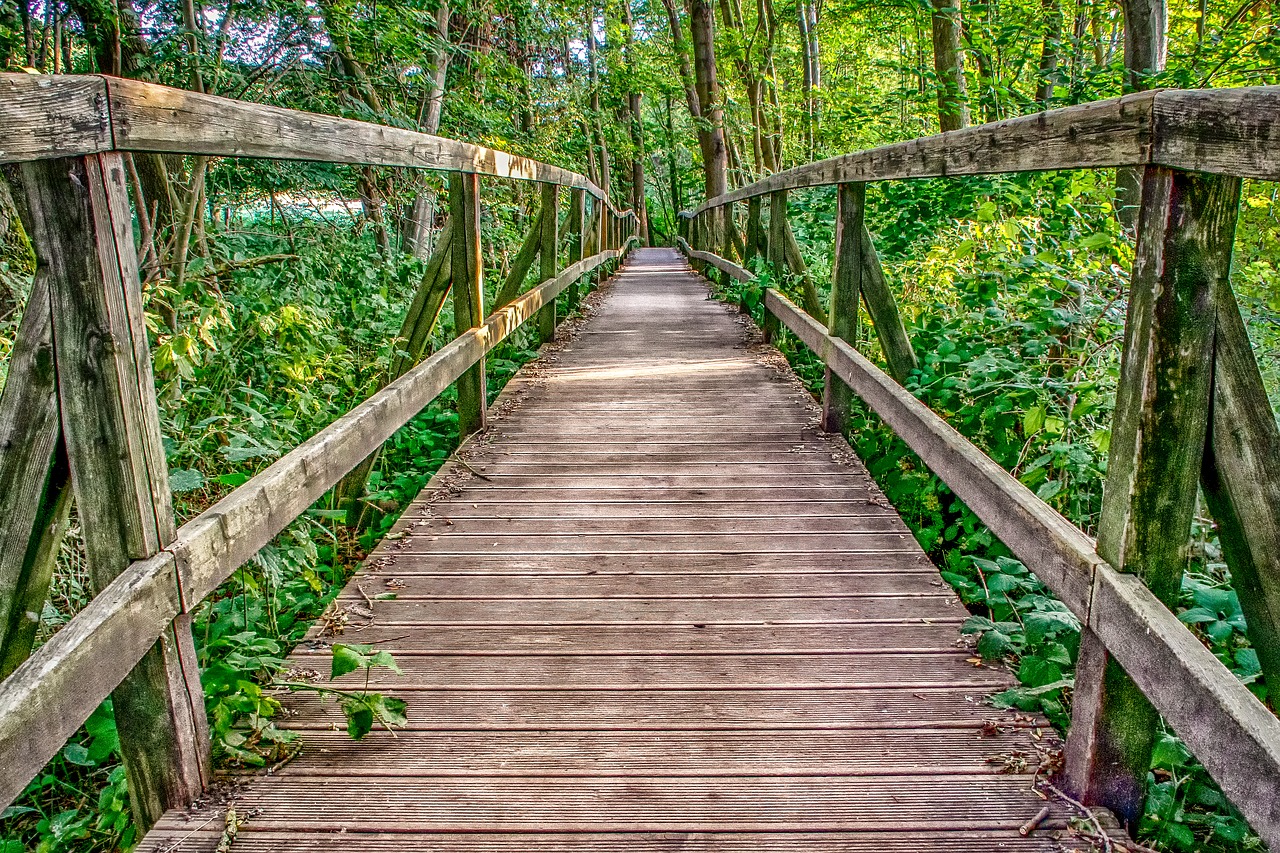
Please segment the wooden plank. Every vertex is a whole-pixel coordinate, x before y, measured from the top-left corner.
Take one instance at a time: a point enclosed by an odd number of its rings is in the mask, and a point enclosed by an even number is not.
[[[691,600],[661,598],[616,600],[606,599],[563,600],[559,599],[472,599],[464,601],[409,602],[377,601],[372,609],[379,627],[443,625],[566,625],[635,624],[792,624],[835,625],[859,622],[900,623],[906,620],[936,619],[952,621],[967,614],[955,599],[940,592],[936,596],[916,595],[901,597],[875,596],[834,596],[781,599],[737,599]]]
[[[99,77],[48,76],[22,73],[0,73],[0,163],[85,155],[112,150],[113,145],[105,80]]]
[[[541,535],[571,534],[581,536],[696,534],[792,536],[818,534],[879,533],[907,533],[907,527],[897,515],[886,511],[868,516],[803,516],[797,517],[773,515],[765,518],[738,516],[707,518],[668,517],[664,518],[605,518],[598,508],[590,517],[564,519],[557,525],[558,516],[521,519],[499,515],[469,516],[442,512],[439,518],[413,524],[414,536],[422,537],[426,534],[446,534],[452,537],[535,537]]]
[[[23,170],[39,267],[48,277],[62,427],[93,586],[101,592],[135,560],[151,558],[174,538],[174,523],[151,368],[123,160],[119,154],[100,154],[78,159],[48,160],[24,165]],[[189,616],[183,612],[112,694],[122,756],[129,776],[133,817],[142,828],[150,827],[168,808],[184,806],[200,795],[211,774],[208,732]]]
[[[1213,344],[1217,313],[1216,290],[1227,285],[1240,190],[1239,179],[1196,175],[1153,167],[1145,169],[1136,251],[1097,546],[1098,555],[1117,570],[1135,573],[1168,606],[1176,605],[1186,564],[1203,460],[1213,377]],[[1101,641],[1087,630],[1082,634],[1066,771],[1067,784],[1084,803],[1104,805],[1131,827],[1141,818],[1158,719],[1157,711],[1109,658]]]
[[[381,780],[397,780],[429,766],[434,777],[486,775],[534,777],[646,776],[833,775],[849,776],[980,775],[999,773],[997,766],[974,754],[972,729],[931,729],[925,738],[915,729],[800,732],[785,730],[705,733],[682,739],[655,739],[651,732],[544,732],[410,733],[400,742],[381,731],[356,744],[343,731],[313,732],[306,736],[307,747],[321,751],[316,761],[284,767],[276,775],[297,779],[347,777],[378,785]],[[995,754],[1035,748],[1025,730],[1012,728],[1003,732],[993,732],[986,745]]]
[[[426,630],[406,636],[385,636],[375,627],[364,632],[363,640],[397,655],[454,653],[557,654],[673,654],[693,652],[704,654],[739,654],[746,652],[781,654],[804,652],[851,655],[878,652],[921,653],[956,652],[957,621],[938,620],[885,625],[847,625],[835,627],[785,625],[677,626],[530,626],[523,628],[477,626],[463,632],[446,629]],[[496,578],[510,588],[516,583],[508,576]]]
[[[253,157],[423,168],[557,184],[582,189],[598,199],[604,199],[604,193],[585,177],[571,171],[485,147],[404,129],[234,100],[123,78],[90,78],[107,83],[116,150],[195,154],[232,157]]]
[[[927,576],[919,574],[884,574],[858,575],[827,573],[813,575],[800,572],[784,575],[704,575],[690,572],[681,575],[678,585],[673,585],[670,574],[653,575],[600,573],[533,577],[521,575],[518,585],[513,585],[510,575],[466,576],[443,576],[413,571],[415,560],[401,558],[395,565],[396,601],[536,598],[541,599],[685,599],[738,598],[783,599],[816,596],[844,596],[857,597],[922,594],[933,596],[945,594],[940,581],[930,584]],[[349,591],[340,596],[346,600],[362,600],[357,591]]]
[[[788,169],[726,194],[708,200],[694,210],[695,215],[727,203],[787,190],[843,183],[929,177],[1141,165],[1151,162],[1155,92],[1141,92],[1118,98],[1074,106],[882,146]]]
[[[1276,153],[1280,148],[1280,86],[1260,86],[1230,89],[1162,90],[1154,96],[1151,163],[1177,169],[1275,181],[1280,179],[1280,158]]]
[[[554,691],[396,691],[408,703],[409,731],[648,731],[656,737],[668,732],[747,731],[761,729],[843,731],[903,729],[922,731],[949,729],[981,730],[990,723],[1004,727],[1032,727],[1036,721],[977,702],[972,687],[878,687],[872,688],[830,688],[819,691],[780,688],[768,690]],[[282,701],[294,714],[289,727],[304,731],[326,729],[342,716],[330,700],[299,693],[282,697]]]
[[[664,532],[651,534],[589,535],[547,533],[534,537],[447,537],[449,553],[624,553],[634,551],[655,554],[672,552],[755,553],[810,551],[828,552],[905,549],[916,545],[908,532],[883,533],[755,534],[718,532],[698,534]],[[437,543],[416,536],[405,544],[402,553],[429,553],[437,548]]]
[[[922,849],[937,853],[969,853],[974,850],[1048,853],[1054,843],[1046,840],[1048,833],[1037,833],[1035,838],[1023,838],[1008,830],[987,831],[971,829],[904,834],[899,831],[870,832],[858,831],[811,833],[714,833],[682,832],[674,834],[596,833],[469,833],[466,848],[475,853],[608,853],[624,849],[640,853],[774,853],[821,850],[836,853],[917,853]],[[218,814],[188,817],[184,823],[179,818],[157,831],[138,848],[138,853],[169,853],[175,843],[182,842],[174,853],[213,853],[222,834],[199,826],[203,821],[215,826]],[[305,853],[331,850],[332,837],[327,834],[273,829],[253,822],[236,836],[237,853],[271,853],[283,849]],[[459,836],[451,833],[395,832],[350,833],[345,842],[370,853],[399,853],[406,849],[428,853],[455,853]]]
[[[644,777],[546,779],[487,776],[407,778],[380,793],[376,812],[361,798],[334,797],[332,786],[322,781],[268,776],[255,783],[255,807],[262,810],[253,823],[335,833],[354,833],[386,829],[390,814],[398,825],[424,830],[473,832],[478,826],[493,830],[557,831],[674,832],[896,830],[1003,829],[1012,833],[1039,810],[1041,802],[1027,795],[1032,779],[1027,775],[977,776],[973,780],[922,773],[915,776],[724,777],[719,779]],[[945,812],[938,808],[937,791],[944,787],[950,794]]]

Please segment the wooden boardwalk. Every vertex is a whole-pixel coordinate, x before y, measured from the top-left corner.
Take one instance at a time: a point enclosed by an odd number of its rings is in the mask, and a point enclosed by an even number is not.
[[[466,466],[449,465],[406,514],[342,597],[349,624],[340,639],[390,649],[406,672],[377,678],[377,688],[408,700],[409,729],[350,742],[331,703],[291,697],[289,727],[301,732],[307,747],[295,761],[234,791],[235,808],[248,818],[231,851],[483,851],[487,853],[719,851],[1043,851],[1059,849],[1046,830],[1022,839],[1016,830],[1045,804],[1031,789],[1038,754],[1053,743],[1044,721],[994,710],[981,699],[1011,682],[1007,673],[974,664],[958,639],[965,612],[843,441],[817,432],[815,410],[795,379],[769,364],[767,353],[671,250],[640,250],[629,261],[575,339],[513,380],[487,435],[472,448]],[[143,841],[141,853],[212,853],[224,831],[225,795],[190,813],[172,813]],[[299,669],[328,673],[330,635],[319,630],[292,657]]]

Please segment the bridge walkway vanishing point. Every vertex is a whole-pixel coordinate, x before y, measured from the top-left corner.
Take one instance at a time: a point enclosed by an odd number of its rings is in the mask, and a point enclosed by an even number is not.
[[[235,853],[327,851],[922,851],[1057,850],[1052,831],[1066,816],[1059,808],[1030,839],[1017,833],[1046,803],[1033,789],[1037,756],[1058,744],[1043,720],[993,709],[982,698],[1012,682],[1008,673],[975,664],[958,640],[965,612],[843,441],[817,431],[814,405],[793,376],[772,366],[763,348],[672,249],[636,250],[574,340],[518,375],[465,465],[447,465],[343,593],[351,621],[338,640],[391,650],[405,674],[375,674],[375,689],[408,700],[408,729],[350,742],[333,701],[293,695],[289,723],[306,744],[298,759],[184,812],[170,812],[139,846],[139,853],[212,853],[223,834],[229,804],[244,822],[232,847]],[[291,657],[298,669],[328,674],[332,634],[317,628]]]

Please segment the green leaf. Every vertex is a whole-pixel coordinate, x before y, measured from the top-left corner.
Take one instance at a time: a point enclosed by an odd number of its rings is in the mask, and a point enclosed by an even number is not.
[[[192,469],[176,469],[169,472],[170,489],[175,493],[186,493],[202,488],[205,484],[205,477],[200,471]]]
[[[364,699],[348,698],[341,703],[341,707],[348,722],[348,734],[355,740],[360,740],[371,730],[374,720],[374,711]]]
[[[235,488],[243,484],[249,480],[250,476],[244,473],[232,473],[218,476],[214,479],[220,484]]]
[[[371,668],[379,666],[385,667],[391,670],[397,674],[403,674],[402,670],[395,661],[389,652],[384,651],[378,651],[369,658],[367,666]]]
[[[988,660],[999,659],[1012,645],[1011,638],[997,630],[991,630],[984,633],[977,644],[977,650],[980,656]]]
[[[78,743],[71,743],[66,745],[62,751],[63,757],[69,762],[76,765],[90,767],[95,766],[96,762],[91,759],[88,748]]]
[[[1045,406],[1042,404],[1032,408],[1025,413],[1022,420],[1022,426],[1024,435],[1029,437],[1038,433],[1044,424],[1047,412]]]
[[[332,666],[330,680],[334,680],[355,670],[369,666],[368,658],[359,651],[359,647],[342,644],[335,644],[332,648]]]

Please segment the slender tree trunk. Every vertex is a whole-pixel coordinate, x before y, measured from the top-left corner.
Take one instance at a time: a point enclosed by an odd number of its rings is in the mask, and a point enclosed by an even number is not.
[[[1062,12],[1059,0],[1042,0],[1042,8],[1044,16],[1044,31],[1039,71],[1040,77],[1037,92],[1037,100],[1042,108],[1048,108],[1052,99],[1054,88],[1058,81],[1058,69],[1060,58],[1062,31]]]
[[[595,9],[593,5],[588,11],[587,28],[586,36],[589,70],[589,82],[590,86],[589,107],[591,114],[591,128],[598,147],[598,185],[607,195],[611,194],[611,180],[609,156],[602,123],[600,101],[600,84],[597,65],[597,44],[594,31]]]
[[[723,108],[717,74],[717,66],[714,48],[714,18],[709,0],[690,0],[690,15],[696,88],[702,119],[699,129],[699,141],[702,148],[706,198],[711,198],[727,192],[727,152],[724,133]]]
[[[966,99],[966,82],[960,40],[962,21],[959,0],[931,0],[932,10],[932,35],[934,58],[934,67],[937,79],[937,94],[939,123],[942,132],[954,130],[969,126],[969,114]]]
[[[1122,0],[1124,16],[1124,58],[1125,70],[1124,87],[1126,92],[1146,91],[1151,85],[1151,78],[1165,69],[1167,54],[1167,0]],[[1119,168],[1116,177],[1117,211],[1122,225],[1129,231],[1135,230],[1141,195],[1141,171],[1135,168]]]
[[[636,84],[638,77],[634,53],[635,47],[634,23],[629,0],[623,0],[622,4],[624,25],[626,34],[625,60],[630,91],[628,93],[629,121],[632,144],[631,183],[631,206],[637,217],[638,234],[642,245],[652,246],[646,200],[646,173],[645,164],[646,152],[642,108],[642,95]]]
[[[415,171],[412,178],[421,188],[416,192],[402,223],[402,250],[424,260],[431,252],[431,237],[437,213],[438,195],[434,189],[423,186],[423,176]],[[431,55],[428,83],[429,88],[420,117],[419,124],[424,133],[438,134],[441,122],[446,80],[451,56],[448,48],[441,48]],[[447,43],[449,38],[450,14],[447,2],[440,2],[435,15],[436,34],[442,42]]]

